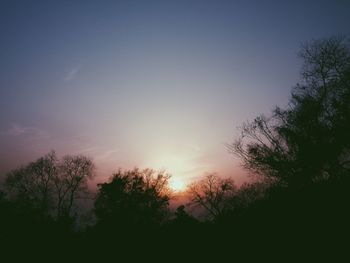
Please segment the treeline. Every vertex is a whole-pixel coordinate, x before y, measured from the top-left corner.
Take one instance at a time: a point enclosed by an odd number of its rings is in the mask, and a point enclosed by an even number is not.
[[[350,195],[350,48],[346,38],[334,37],[313,41],[302,46],[300,56],[304,62],[301,72],[302,80],[292,91],[288,106],[284,108],[276,107],[270,116],[260,115],[254,121],[242,124],[240,137],[233,143],[226,146],[232,153],[240,157],[245,168],[251,172],[254,179],[238,188],[232,179],[224,179],[213,174],[189,185],[187,191],[189,202],[179,206],[173,214],[169,208],[169,202],[174,196],[168,184],[170,176],[164,172],[150,169],[142,170],[136,169],[116,172],[110,180],[98,185],[98,191],[94,194],[88,191],[88,182],[94,175],[94,163],[86,156],[66,156],[61,159],[51,153],[27,165],[12,171],[7,175],[0,196],[0,233],[3,240],[64,240],[65,244],[72,242],[94,246],[108,239],[114,244],[119,243],[135,246],[146,244],[162,244],[179,239],[188,244],[200,243],[213,245],[222,244],[227,237],[229,244],[243,244],[267,247],[271,245],[291,249],[290,244],[315,244],[327,248],[349,234]],[[79,215],[80,200],[90,200],[93,204],[93,211],[84,219],[90,224],[82,224]],[[206,211],[206,220],[199,220],[189,212],[195,205]]]

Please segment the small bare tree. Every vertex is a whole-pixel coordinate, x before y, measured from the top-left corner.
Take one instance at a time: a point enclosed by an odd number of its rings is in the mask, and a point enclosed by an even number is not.
[[[215,174],[209,174],[202,179],[198,181],[193,183],[189,186],[188,191],[192,204],[199,206],[203,208],[208,212],[210,217],[215,219],[218,216],[222,214],[225,210],[230,208],[230,202],[231,198],[235,195],[237,189],[232,178],[224,179],[220,177]]]
[[[56,194],[57,198],[57,217],[67,216],[71,215],[74,204],[77,199],[87,198],[89,193],[87,186],[87,181],[93,177],[93,173],[94,167],[92,160],[85,156],[72,156],[68,155],[63,157],[60,163],[58,168],[59,172],[55,177],[53,181]]]

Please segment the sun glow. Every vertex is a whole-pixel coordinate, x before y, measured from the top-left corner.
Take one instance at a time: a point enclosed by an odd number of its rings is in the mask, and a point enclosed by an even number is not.
[[[186,184],[181,180],[175,178],[175,179],[172,178],[169,183],[170,188],[174,191],[177,192],[181,192],[185,190],[186,188]]]
[[[176,192],[180,192],[185,190],[189,182],[191,176],[192,176],[195,169],[195,165],[192,159],[188,155],[182,154],[177,155],[173,154],[162,154],[164,155],[159,154],[152,158],[152,160],[148,161],[145,166],[148,167],[152,167],[159,170],[164,170],[169,173],[171,177],[169,181],[169,186],[172,190]]]

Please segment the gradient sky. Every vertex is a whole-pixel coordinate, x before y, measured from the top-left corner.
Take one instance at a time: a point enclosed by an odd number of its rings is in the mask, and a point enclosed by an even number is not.
[[[106,180],[117,167],[128,168],[137,167],[166,168],[179,181],[187,182],[207,172],[215,171],[225,176],[232,175],[239,181],[243,175],[237,160],[227,153],[224,144],[232,142],[237,133],[237,126],[261,113],[269,113],[275,104],[284,105],[288,102],[290,89],[299,79],[300,62],[297,55],[301,42],[339,34],[350,34],[350,1],[178,1],[32,1],[0,0],[0,175],[21,164],[37,158],[53,149],[61,156],[65,154],[87,154],[95,160],[100,180]]]

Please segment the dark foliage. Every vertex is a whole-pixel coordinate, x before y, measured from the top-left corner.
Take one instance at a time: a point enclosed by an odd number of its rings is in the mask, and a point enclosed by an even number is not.
[[[120,232],[125,231],[129,231],[135,228],[139,228],[146,229],[150,227],[154,227],[160,225],[166,218],[168,214],[168,206],[170,197],[170,193],[168,186],[169,175],[163,172],[157,172],[151,169],[141,170],[136,169],[123,172],[120,170],[114,175],[110,182],[105,183],[98,185],[99,189],[95,203],[95,213],[97,217],[97,222],[98,226],[107,227],[109,231],[115,230]]]
[[[333,38],[314,42],[304,46],[300,54],[304,61],[302,75],[304,76],[303,83],[296,86],[292,93],[292,98],[287,109],[276,108],[271,117],[259,116],[252,122],[243,125],[241,137],[229,147],[232,152],[242,158],[245,167],[271,181],[290,187],[300,187],[314,183],[321,180],[335,180],[348,174],[350,167],[350,139],[348,135],[350,130],[350,50],[344,38]]]

